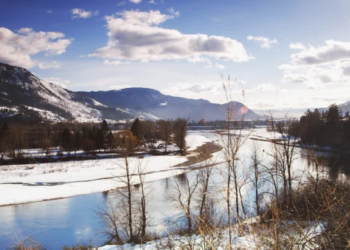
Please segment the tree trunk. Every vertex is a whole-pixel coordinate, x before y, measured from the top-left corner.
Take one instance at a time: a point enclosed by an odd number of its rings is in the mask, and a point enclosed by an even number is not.
[[[128,215],[129,227],[130,241],[133,242],[134,240],[133,234],[133,230],[132,209],[132,201],[131,184],[130,175],[128,163],[127,157],[125,157],[125,163],[127,175],[126,177],[127,177],[128,196]]]

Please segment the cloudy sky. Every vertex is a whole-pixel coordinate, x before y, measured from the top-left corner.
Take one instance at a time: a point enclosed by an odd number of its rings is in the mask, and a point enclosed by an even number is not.
[[[201,98],[218,103],[223,103],[222,79],[230,75],[232,81],[236,81],[235,98],[242,101],[241,90],[245,93],[244,102],[251,108],[264,109],[324,107],[332,103],[342,103],[350,100],[350,0],[295,0],[291,1],[271,0],[96,0],[15,0],[0,0],[0,62],[25,67],[41,78],[62,85],[71,90],[108,90],[129,87],[146,87],[156,89],[166,94],[197,99]]]

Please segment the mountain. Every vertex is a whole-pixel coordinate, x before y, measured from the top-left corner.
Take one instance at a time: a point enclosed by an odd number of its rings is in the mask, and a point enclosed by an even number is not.
[[[127,88],[120,90],[90,92],[76,92],[82,95],[90,97],[109,107],[121,108],[135,114],[152,114],[157,117],[165,119],[175,119],[179,117],[189,118],[190,120],[199,121],[202,117],[206,120],[221,120],[225,119],[226,108],[227,104],[217,104],[201,99],[197,100],[165,95],[156,90],[147,88]],[[246,111],[245,116],[246,119],[253,119],[258,118],[258,115],[239,102],[230,102],[236,114],[240,114],[241,109]]]
[[[160,118],[165,119],[173,119],[181,117],[196,121],[200,120],[202,117],[206,120],[225,120],[226,105],[215,104],[203,99],[197,100],[165,95],[156,90],[145,88],[130,88],[119,90],[91,92],[72,92],[57,85],[40,79],[27,70],[23,68],[0,63],[0,120],[45,120],[54,121],[73,120],[81,122],[97,122],[103,119],[120,120],[131,119],[138,117],[145,119],[155,120]],[[245,118],[249,119],[258,118],[257,114],[245,107],[242,103],[236,102],[231,103],[235,109],[235,113],[240,114],[241,109],[245,111]]]
[[[129,119],[134,117],[130,114],[111,108],[107,107],[93,99],[72,92],[52,83],[39,79],[27,70],[23,68],[0,63],[0,115],[4,118],[16,120],[50,120],[59,121],[63,120],[90,121],[97,121],[103,118],[108,118]]]
[[[350,101],[347,101],[347,102],[340,104],[337,105],[339,109],[342,113],[344,116],[346,112],[350,112]],[[319,112],[324,112],[329,110],[330,104],[328,107],[320,108],[318,108]],[[310,110],[315,110],[312,108],[310,108]]]
[[[339,109],[342,110],[343,114],[345,114],[345,112],[350,112],[350,101],[349,101],[347,102],[346,102],[342,104],[339,105]]]
[[[304,113],[308,110],[304,108],[298,109],[290,108],[286,108],[284,109],[278,109],[264,110],[260,110],[254,109],[254,112],[260,116],[263,117],[270,118],[272,114],[273,118],[282,119],[287,117],[292,118],[299,118],[304,115]]]

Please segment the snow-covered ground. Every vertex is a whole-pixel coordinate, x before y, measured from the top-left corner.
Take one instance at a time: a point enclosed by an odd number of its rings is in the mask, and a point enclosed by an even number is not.
[[[191,236],[172,236],[162,238],[158,240],[148,242],[142,245],[137,245],[127,244],[118,246],[114,245],[108,245],[98,248],[98,250],[146,250],[161,249],[168,250],[194,249],[199,250],[204,249],[208,249],[208,242],[205,243],[202,236],[196,235]],[[237,249],[246,250],[256,249],[256,239],[253,234],[249,234],[241,236],[237,234],[232,234],[232,245],[233,249]],[[213,244],[216,249],[221,250],[228,249],[229,245],[228,233],[224,233],[217,241],[219,241],[218,245]],[[171,242],[171,245],[168,243]]]
[[[205,249],[214,249],[223,250],[229,248],[229,233],[228,229],[224,229],[223,231],[217,234],[218,235],[213,234],[212,237],[207,236],[205,241],[202,235],[197,235],[185,236],[173,235],[161,238],[157,240],[150,241],[144,244],[127,244],[116,246],[118,245],[106,245],[98,248],[97,250],[141,250],[162,249],[167,250],[174,249],[178,250],[185,249],[194,249],[198,250]],[[232,245],[233,249],[239,249],[244,250],[257,249],[258,237],[252,233],[246,232],[245,234],[239,235],[237,228],[237,224],[232,227]],[[242,222],[247,225],[248,225],[259,221],[259,217],[254,217]]]
[[[63,198],[78,195],[106,191],[125,186],[124,180],[125,172],[125,162],[123,158],[111,159],[77,161],[37,164],[15,165],[5,166],[1,167],[0,176],[0,205],[6,205],[33,202],[51,199]],[[147,181],[152,181],[169,177],[181,173],[187,169],[194,167],[198,167],[198,163],[187,167],[173,167],[176,165],[186,162],[187,158],[183,156],[167,155],[169,156],[146,156],[142,158],[134,157],[129,157],[129,162],[130,172],[135,175],[132,179],[133,184],[139,183],[137,175],[140,166],[143,173],[147,175]],[[191,150],[206,143],[209,139],[199,134],[187,136],[187,143]]]
[[[24,106],[31,110],[38,112],[41,117],[51,121],[62,121],[66,120],[66,119],[50,111],[36,108],[28,106]]]
[[[192,151],[204,144],[211,141],[210,139],[204,136],[199,136],[196,134],[189,134],[188,136],[187,134],[186,140],[187,146],[190,147],[186,150],[191,151]]]

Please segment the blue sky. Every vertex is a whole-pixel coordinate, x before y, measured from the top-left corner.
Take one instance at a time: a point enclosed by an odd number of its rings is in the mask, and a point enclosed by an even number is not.
[[[156,89],[166,94],[198,99],[203,98],[215,102],[223,102],[222,77],[229,75],[239,83],[233,93],[233,98],[244,102],[251,108],[267,109],[323,107],[333,103],[341,103],[350,100],[350,2],[345,0],[296,0],[290,1],[264,0],[192,0],[153,0],[88,0],[61,1],[45,0],[0,0],[0,61],[27,68],[41,78],[62,85],[71,90],[107,90],[128,87],[147,87]],[[241,87],[245,92],[245,99],[241,95]]]

